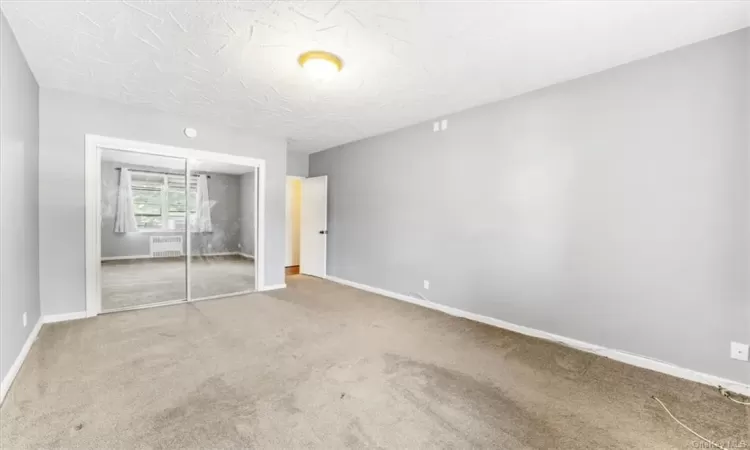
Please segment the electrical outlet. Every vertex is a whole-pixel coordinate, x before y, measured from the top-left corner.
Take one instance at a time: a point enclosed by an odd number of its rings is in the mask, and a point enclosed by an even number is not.
[[[424,285],[424,289],[429,290],[430,284],[431,283],[427,280],[424,280],[423,285]]]
[[[446,130],[448,125],[448,123],[447,119],[443,119],[440,124],[441,131],[442,130]]]
[[[440,123],[437,121],[433,123],[433,132],[436,132],[440,131]]]
[[[736,342],[731,342],[730,349],[730,358],[735,359],[742,361],[749,361],[749,351],[750,345]]]
[[[23,327],[26,327],[27,325],[27,314],[25,311],[22,316],[22,319]]]

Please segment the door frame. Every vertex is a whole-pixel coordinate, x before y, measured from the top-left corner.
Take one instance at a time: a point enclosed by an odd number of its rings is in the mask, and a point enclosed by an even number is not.
[[[265,160],[254,158],[180,147],[122,139],[91,134],[85,134],[85,240],[86,292],[86,316],[91,317],[102,313],[101,302],[101,149],[107,149],[181,158],[188,160],[197,159],[254,167],[256,171],[256,194],[254,199],[255,215],[255,291],[270,290],[265,284],[265,205],[266,175]],[[187,301],[193,301],[190,295],[190,233],[186,232],[188,253],[187,258]],[[186,174],[190,173],[189,163]]]

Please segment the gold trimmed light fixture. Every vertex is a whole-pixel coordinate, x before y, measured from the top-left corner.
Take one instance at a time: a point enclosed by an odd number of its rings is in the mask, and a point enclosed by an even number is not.
[[[326,79],[330,78],[342,70],[343,66],[343,62],[339,57],[332,53],[324,51],[315,50],[302,53],[298,58],[299,65],[309,73],[314,79]]]

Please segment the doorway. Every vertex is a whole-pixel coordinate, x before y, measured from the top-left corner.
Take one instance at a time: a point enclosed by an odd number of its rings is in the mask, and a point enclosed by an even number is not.
[[[263,200],[265,185],[265,166],[262,160],[203,151],[86,135],[86,225],[87,315],[180,303],[249,293],[263,289]]]
[[[300,235],[301,203],[302,183],[303,177],[293,176],[287,176],[286,183],[286,231],[285,236],[286,240],[285,271],[285,275],[294,275],[300,273]]]

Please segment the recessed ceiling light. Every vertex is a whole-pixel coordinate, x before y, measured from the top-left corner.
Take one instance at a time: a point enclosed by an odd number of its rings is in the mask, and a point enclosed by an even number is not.
[[[298,62],[314,79],[327,79],[331,77],[342,70],[343,64],[342,60],[337,56],[329,52],[323,51],[310,51],[300,54]]]
[[[189,138],[195,138],[197,135],[197,130],[189,127],[184,129],[184,134]]]

